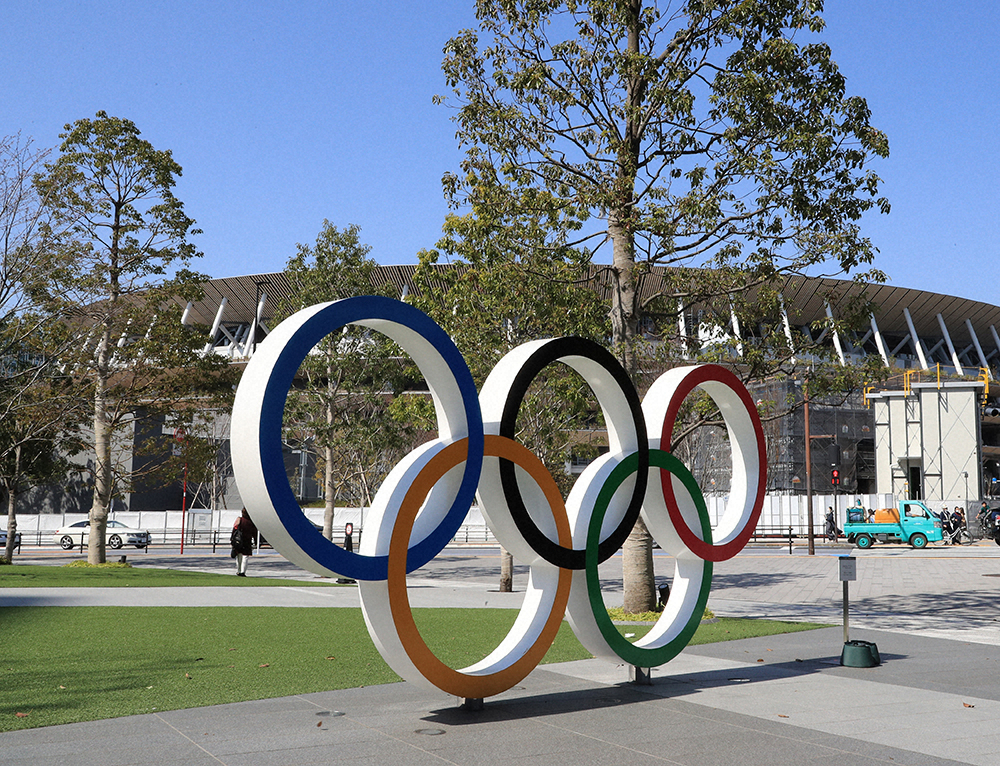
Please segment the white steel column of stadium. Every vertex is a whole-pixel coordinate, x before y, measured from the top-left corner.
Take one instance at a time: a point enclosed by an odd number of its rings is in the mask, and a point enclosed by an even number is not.
[[[990,328],[991,334],[993,339],[998,353],[1000,353],[1000,337],[997,332],[994,326],[990,324]]]
[[[779,294],[780,308],[784,330],[789,346],[789,348],[792,353],[790,360],[793,365],[797,362],[794,354],[795,350],[794,342],[789,320],[784,302],[783,295]]]
[[[730,303],[731,318],[732,326],[734,331],[738,356],[743,357],[743,345],[741,339],[740,329],[738,319],[734,309]]]
[[[686,360],[690,358],[687,342],[688,335],[687,330],[686,316],[683,306],[683,302],[680,302],[680,309],[678,313],[678,330],[680,338],[681,354],[682,358]]]
[[[825,304],[826,315],[830,321],[832,330],[833,342],[839,358],[841,366],[846,366],[846,361],[839,335],[833,323],[834,319],[831,308],[828,302],[824,302]]]
[[[874,314],[870,314],[870,318],[871,326],[879,353],[885,365],[889,367],[889,357],[880,331],[876,322]]]
[[[223,297],[221,301],[215,317],[213,323],[210,333],[210,339],[206,344],[202,352],[206,354],[211,350],[222,321],[224,312],[227,305],[227,298]]]
[[[930,369],[924,354],[921,342],[917,334],[908,308],[904,307],[903,312],[911,337],[914,347],[921,365],[921,369]]]
[[[261,290],[256,309],[254,320],[251,329],[244,346],[244,356],[250,356],[256,349],[257,342],[256,339],[258,328],[261,327],[261,318],[267,299],[267,293]],[[250,354],[246,353],[246,345],[249,344]]]
[[[958,357],[956,350],[952,341],[944,320],[940,311],[937,315],[937,319],[947,345],[955,368],[958,375],[964,375],[965,374]]]
[[[970,319],[966,318],[965,322],[974,346],[977,352],[978,358],[983,369],[986,369],[988,376],[990,373],[988,361]]]
[[[189,301],[186,306],[181,318],[181,325],[185,327],[188,323],[190,313],[193,307],[193,302]]]

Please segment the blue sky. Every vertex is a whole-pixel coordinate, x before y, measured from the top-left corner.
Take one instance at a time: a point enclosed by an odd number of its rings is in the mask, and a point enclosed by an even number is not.
[[[447,92],[440,70],[443,44],[457,31],[474,23],[473,0],[386,2],[205,3],[182,0],[141,2],[35,0],[7,2],[0,48],[0,136],[20,132],[42,146],[55,146],[64,124],[101,110],[133,120],[155,148],[170,149],[185,171],[176,192],[204,233],[194,240],[205,255],[196,268],[214,277],[280,270],[300,242],[313,242],[325,217],[336,225],[358,224],[375,258],[385,264],[414,262],[417,251],[435,244],[446,210],[440,187],[442,173],[456,168],[460,158],[448,109],[431,104],[433,94]],[[874,124],[889,135],[892,156],[876,165],[893,208],[889,216],[868,216],[863,229],[881,251],[876,262],[895,284],[1000,304],[1000,281],[994,268],[1000,213],[997,197],[1000,48],[992,37],[1000,24],[1000,8],[991,1],[963,0],[947,5],[919,0],[827,0],[825,36],[848,82],[848,92],[867,98]]]

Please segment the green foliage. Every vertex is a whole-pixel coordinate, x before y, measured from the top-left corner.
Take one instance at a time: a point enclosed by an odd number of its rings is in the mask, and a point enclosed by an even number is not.
[[[688,342],[675,331],[680,311],[700,310],[703,332],[731,335],[733,314],[748,329],[776,311],[783,280],[820,267],[845,274],[871,263],[875,250],[859,226],[865,212],[889,210],[870,162],[889,153],[886,136],[871,125],[865,99],[851,95],[823,37],[822,4],[804,0],[697,2],[552,2],[477,3],[478,28],[461,32],[446,44],[443,68],[452,96],[437,99],[454,107],[459,140],[467,152],[460,171],[444,176],[445,194],[455,207],[467,208],[507,246],[534,241],[558,259],[567,245],[586,244],[590,255],[612,248],[611,291],[613,335],[631,370],[636,368],[629,348],[639,340],[642,315],[662,313],[661,340],[673,344],[675,358]],[[751,377],[768,374],[790,357],[779,323],[771,324],[778,331],[742,352]],[[640,302],[641,286],[651,264],[674,267],[660,296]],[[715,349],[728,360],[733,344],[720,343]],[[879,282],[884,276],[874,270],[865,276]]]
[[[430,315],[449,333],[467,362],[479,387],[502,357],[512,349],[530,340],[573,335],[604,343],[610,332],[606,310],[591,281],[586,259],[569,248],[562,249],[560,258],[550,258],[541,239],[511,243],[485,219],[472,216],[448,216],[438,250],[422,252],[414,280],[415,294],[409,301]],[[517,418],[517,437],[545,463],[565,493],[572,484],[565,472],[565,462],[574,455],[592,457],[607,443],[601,428],[603,418],[594,395],[576,372],[561,364],[547,367],[530,386]],[[453,268],[441,269],[437,264],[443,255],[453,261]]]
[[[470,211],[472,240],[516,255],[526,251],[564,263],[577,248],[586,259],[610,248],[607,288],[613,348],[639,385],[683,359],[737,363],[745,381],[791,372],[795,355],[829,352],[805,339],[794,350],[779,319],[784,282],[807,273],[849,274],[872,263],[875,249],[859,228],[864,213],[890,209],[870,163],[889,154],[886,136],[871,125],[866,101],[850,93],[823,37],[822,3],[814,0],[630,0],[509,0],[476,2],[477,28],[462,31],[447,43],[442,67],[452,96],[436,98],[454,108],[457,137],[466,154],[459,170],[442,178],[446,196],[453,208]],[[632,558],[649,550],[649,538],[640,525],[626,556],[625,577],[642,587],[627,586],[626,603],[652,605],[652,564]],[[643,292],[653,265],[670,267],[658,294]],[[682,333],[680,319],[698,324]],[[879,280],[884,276],[871,270],[865,278]]]
[[[183,304],[198,297],[204,277],[186,268],[198,253],[188,239],[199,232],[172,191],[181,170],[169,151],[155,150],[131,121],[98,112],[94,119],[82,119],[66,126],[58,157],[34,178],[50,216],[44,229],[61,261],[50,275],[50,287],[39,296],[49,311],[65,318],[68,341],[60,351],[60,361],[72,377],[78,397],[92,406],[93,444],[95,461],[93,519],[98,533],[91,536],[91,562],[103,561],[103,522],[116,492],[132,485],[138,477],[112,449],[114,435],[140,425],[142,418],[155,425],[196,398],[201,407],[231,402],[233,375],[224,359],[198,353],[206,341],[205,329],[183,326],[180,321]],[[154,474],[162,464],[137,461]]]
[[[286,402],[284,427],[288,443],[315,453],[325,492],[327,511],[325,533],[329,534],[334,505],[369,505],[377,486],[414,439],[414,429],[406,419],[397,398],[421,378],[396,345],[381,334],[365,327],[351,326],[326,336],[300,366],[296,384]],[[352,224],[341,230],[325,220],[314,246],[299,245],[297,254],[289,260],[285,271],[294,292],[280,307],[283,316],[317,303],[365,295],[385,294],[386,286],[376,283],[377,263],[368,256],[370,248],[360,242],[360,229]]]
[[[662,608],[658,605],[657,609],[649,611],[637,613],[630,613],[625,611],[623,607],[611,607],[607,609],[608,614],[611,619],[615,621],[638,622],[656,622],[662,614]],[[702,620],[714,619],[715,615],[711,610],[706,608]]]

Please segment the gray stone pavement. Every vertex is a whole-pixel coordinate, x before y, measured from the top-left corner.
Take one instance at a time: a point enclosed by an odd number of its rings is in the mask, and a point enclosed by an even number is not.
[[[884,664],[870,670],[839,667],[842,627],[688,648],[678,658],[653,672],[652,686],[625,684],[626,668],[592,660],[539,667],[516,688],[487,701],[483,712],[463,711],[454,699],[402,683],[0,734],[0,764],[16,766],[59,764],[242,765],[345,763],[384,764],[592,764],[623,761],[641,764],[899,764],[1000,764],[1000,633],[995,598],[1000,581],[1000,549],[992,544],[953,549],[875,548],[866,552],[821,548],[816,556],[757,547],[716,566],[710,605],[720,615],[745,615],[841,622],[841,592],[836,555],[851,552],[858,558],[858,581],[851,584],[851,637],[877,642]],[[408,580],[414,604],[515,606],[519,593],[507,601],[495,592],[496,551],[448,550]],[[120,603],[162,603],[189,598],[203,605],[244,598],[281,606],[357,604],[356,589],[289,585],[283,588],[97,589]],[[183,559],[149,553],[136,564],[228,571],[229,559],[202,555]],[[264,577],[307,578],[275,555],[254,558],[250,573]],[[54,603],[41,589],[0,589],[0,607],[21,603]],[[621,563],[612,559],[601,568],[610,604]],[[655,564],[660,577],[669,577],[673,562],[659,554]],[[90,603],[97,593],[67,593],[73,603]]]

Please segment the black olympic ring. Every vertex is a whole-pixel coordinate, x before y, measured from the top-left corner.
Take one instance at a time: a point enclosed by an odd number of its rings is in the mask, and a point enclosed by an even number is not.
[[[528,357],[515,377],[504,405],[499,430],[500,436],[515,440],[517,415],[530,385],[544,367],[558,360],[575,369],[573,359],[588,360],[598,365],[614,379],[631,412],[637,442],[638,464],[632,496],[626,511],[616,529],[599,544],[598,561],[603,562],[616,553],[632,530],[642,508],[649,471],[649,447],[645,420],[637,391],[623,367],[611,353],[596,343],[579,337],[562,337],[546,342]],[[505,459],[499,459],[499,472],[504,496],[514,522],[526,542],[547,562],[566,569],[581,570],[586,568],[586,550],[563,547],[542,532],[532,519],[524,503],[517,480],[514,463]],[[595,389],[599,397],[607,392]],[[588,382],[593,389],[593,380]]]

